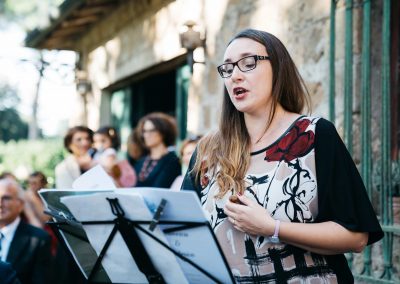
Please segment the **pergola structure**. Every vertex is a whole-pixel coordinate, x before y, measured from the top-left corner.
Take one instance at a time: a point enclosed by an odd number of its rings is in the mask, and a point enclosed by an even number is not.
[[[97,22],[101,20],[103,16],[116,9],[121,2],[120,0],[65,0],[59,7],[59,16],[55,19],[51,19],[50,25],[46,28],[41,30],[36,29],[29,33],[25,40],[26,46],[39,49],[51,49],[76,50],[75,40],[80,37],[83,33],[87,32],[89,28]]]

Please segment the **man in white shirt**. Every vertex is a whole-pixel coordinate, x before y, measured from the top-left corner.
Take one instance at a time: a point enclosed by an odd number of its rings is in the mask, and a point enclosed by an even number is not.
[[[0,257],[2,261],[9,262],[15,270],[22,284],[38,284],[49,283],[49,275],[51,268],[50,235],[43,230],[29,225],[22,221],[20,216],[23,210],[24,206],[23,190],[18,183],[11,179],[0,179]]]

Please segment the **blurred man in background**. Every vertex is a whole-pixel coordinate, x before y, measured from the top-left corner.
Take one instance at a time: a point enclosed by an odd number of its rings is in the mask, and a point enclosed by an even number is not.
[[[50,249],[50,237],[48,233],[41,229],[32,226],[22,221],[20,215],[24,208],[24,192],[17,182],[8,178],[0,180],[0,259],[11,264],[22,284],[41,284],[50,283],[51,263],[52,263]]]

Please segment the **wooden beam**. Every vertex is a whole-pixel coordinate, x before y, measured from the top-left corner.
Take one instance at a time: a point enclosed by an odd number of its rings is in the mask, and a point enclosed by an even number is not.
[[[117,6],[118,4],[114,2],[109,3],[100,5],[92,6],[86,6],[83,8],[74,12],[74,17],[91,16],[89,15],[103,14],[110,11],[110,9],[111,9]]]
[[[87,27],[85,26],[81,27],[67,28],[56,29],[54,32],[50,34],[49,38],[56,37],[63,37],[72,35],[76,34],[81,33],[87,30]]]
[[[100,15],[94,15],[90,16],[83,17],[68,19],[61,23],[61,27],[74,27],[81,26],[93,23],[97,21],[100,17]]]
[[[49,39],[49,40],[44,41],[42,45],[40,46],[43,48],[49,49],[68,50],[73,50],[74,44],[74,43],[72,40],[68,39],[69,40],[63,39],[56,39],[58,40],[53,39]]]
[[[114,3],[118,4],[120,2],[117,0],[87,0],[87,6],[91,5],[95,5],[109,3]],[[125,1],[127,0],[123,0]]]

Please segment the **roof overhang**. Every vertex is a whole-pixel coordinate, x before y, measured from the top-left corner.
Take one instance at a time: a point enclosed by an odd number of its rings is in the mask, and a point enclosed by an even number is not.
[[[29,33],[25,39],[25,46],[40,49],[49,49],[72,50],[78,51],[78,48],[75,43],[91,26],[102,19],[104,15],[115,10],[121,1],[119,0],[65,0],[59,7],[59,17],[51,20],[50,26],[40,30],[36,29]]]

